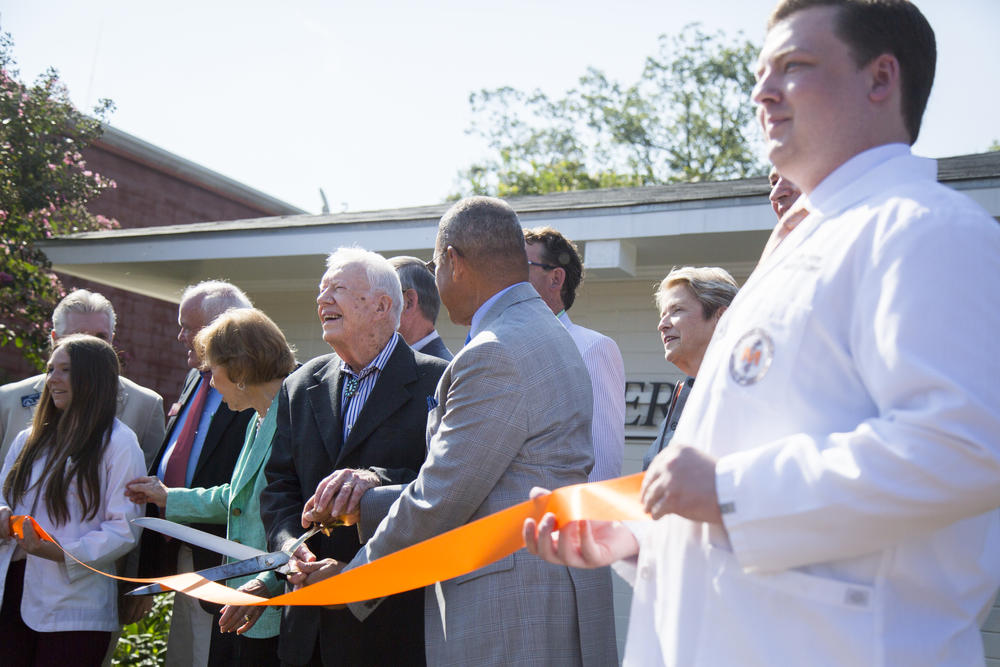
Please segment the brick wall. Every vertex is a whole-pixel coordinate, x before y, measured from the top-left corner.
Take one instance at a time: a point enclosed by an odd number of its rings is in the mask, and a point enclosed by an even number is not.
[[[114,304],[117,318],[114,346],[119,352],[123,374],[138,383],[159,392],[168,406],[176,399],[187,371],[185,349],[176,339],[177,329],[177,306],[171,303],[138,295],[98,283],[60,274],[64,287],[68,290],[83,288],[102,293]],[[0,366],[5,374],[0,381],[14,381],[37,373],[13,348],[3,346],[0,350]]]
[[[117,218],[123,228],[132,228],[251,218],[273,215],[274,211],[268,211],[236,201],[226,196],[166,173],[152,166],[96,144],[83,151],[89,169],[114,179],[119,187],[103,194],[88,207],[93,212]]]

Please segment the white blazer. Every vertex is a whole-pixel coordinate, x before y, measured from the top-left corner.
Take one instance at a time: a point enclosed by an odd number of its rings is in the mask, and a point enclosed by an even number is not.
[[[115,561],[130,551],[138,539],[138,529],[130,525],[130,520],[142,515],[142,508],[126,499],[124,492],[126,482],[145,474],[144,458],[134,433],[116,417],[99,473],[102,495],[96,515],[84,521],[81,516],[83,510],[72,484],[69,495],[70,520],[59,526],[48,516],[43,496],[36,500],[37,489],[30,489],[15,507],[3,497],[0,483],[0,505],[10,506],[14,514],[32,514],[43,528],[68,551],[87,564],[107,572],[115,573]],[[119,629],[116,581],[92,572],[67,558],[62,563],[28,555],[25,572],[25,585],[21,605],[21,615],[26,625],[39,632],[76,631],[115,631]],[[0,597],[5,585],[7,571],[16,547],[16,540],[12,538],[0,545]],[[14,440],[0,473],[0,480],[5,480],[29,433],[25,429]],[[44,457],[35,464],[36,471],[44,469]],[[39,476],[33,471],[33,481]]]

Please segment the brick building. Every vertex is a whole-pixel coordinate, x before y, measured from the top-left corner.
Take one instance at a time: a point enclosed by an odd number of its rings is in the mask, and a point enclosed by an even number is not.
[[[91,212],[117,219],[122,229],[157,227],[209,221],[219,221],[300,214],[305,212],[116,129],[106,126],[103,137],[83,151],[89,169],[115,180],[118,188],[106,191],[88,207]],[[114,305],[118,319],[115,342],[128,377],[160,393],[168,405],[175,400],[186,371],[183,346],[177,341],[177,303],[85,279],[70,272],[58,272],[66,289],[85,288],[103,293]],[[35,374],[35,370],[12,349],[3,346],[0,350],[0,367],[9,381]],[[227,277],[209,273],[214,279]]]

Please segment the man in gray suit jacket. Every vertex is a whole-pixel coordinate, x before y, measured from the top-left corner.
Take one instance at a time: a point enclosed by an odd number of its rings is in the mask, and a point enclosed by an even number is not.
[[[324,339],[336,353],[311,360],[287,378],[279,394],[276,431],[266,472],[268,484],[261,498],[261,513],[271,548],[281,548],[301,534],[300,521],[304,506],[325,474],[350,475],[360,492],[369,485],[403,483],[414,479],[426,453],[424,438],[428,407],[446,362],[411,350],[396,332],[403,300],[396,272],[382,256],[361,249],[341,248],[330,256],[317,301]],[[279,655],[284,664],[363,665],[423,665],[423,590],[393,596],[362,624],[345,609],[330,610],[316,607],[285,607],[279,643]],[[354,527],[334,528],[330,536],[316,535],[296,552],[300,559],[331,558],[349,561],[361,546]]]
[[[458,202],[441,219],[435,250],[436,283],[453,322],[471,326],[470,340],[451,362],[441,378],[427,421],[427,459],[415,480],[403,488],[382,486],[370,489],[360,498],[361,533],[368,534],[372,521],[384,515],[387,501],[395,499],[386,517],[348,567],[352,568],[523,501],[533,486],[552,488],[585,482],[594,459],[590,433],[592,400],[589,376],[573,340],[528,282],[523,233],[514,210],[498,199],[475,197]],[[488,566],[442,583],[440,592],[425,591],[425,637],[428,665],[617,665],[610,581],[605,573],[552,566],[521,550]],[[362,620],[378,608],[378,600],[348,606]],[[340,563],[321,563],[308,581],[335,573]],[[345,507],[336,493],[335,510]]]

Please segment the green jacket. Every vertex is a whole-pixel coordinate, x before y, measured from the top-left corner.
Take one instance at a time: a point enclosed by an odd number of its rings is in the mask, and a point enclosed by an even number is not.
[[[252,420],[248,426],[244,445],[237,460],[230,483],[208,488],[172,488],[168,490],[165,518],[177,522],[226,523],[228,539],[266,551],[267,547],[264,527],[260,515],[260,496],[267,483],[263,470],[271,454],[271,445],[276,425],[277,395],[258,429],[258,420]],[[281,607],[267,607],[260,619],[244,636],[255,638],[267,638],[278,635],[281,617]],[[272,571],[227,580],[226,585],[236,588],[254,578],[259,579],[273,596],[283,591],[283,586]]]

